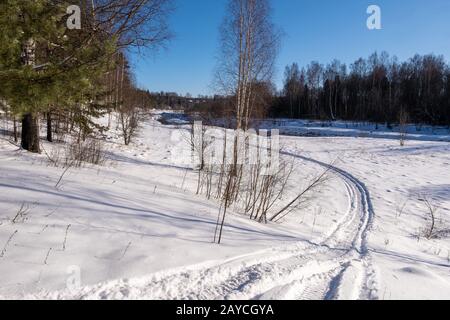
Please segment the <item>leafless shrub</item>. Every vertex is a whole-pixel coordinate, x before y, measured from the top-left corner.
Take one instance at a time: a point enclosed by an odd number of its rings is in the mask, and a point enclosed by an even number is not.
[[[407,127],[409,119],[409,115],[406,110],[402,108],[400,112],[399,113],[399,124],[400,140],[400,144],[402,147],[405,146],[407,138]]]
[[[293,171],[293,163],[288,163],[281,160],[278,170],[269,175],[263,175],[262,173],[263,167],[259,161],[256,165],[253,165],[249,171],[249,176],[245,186],[244,193],[246,194],[244,202],[244,207],[245,213],[249,215],[251,220],[252,219],[262,222],[267,222],[267,217],[271,209],[277,205],[282,199],[286,186]]]
[[[219,208],[219,212],[215,230],[214,237],[214,242],[221,243],[222,236],[225,219],[227,214],[227,210],[231,201],[230,192],[233,181],[236,177],[230,174],[229,174],[227,175],[226,176],[227,182],[226,182],[224,191],[223,196],[221,200],[221,207]]]
[[[53,139],[54,142],[64,143],[67,141],[68,137],[68,132],[62,128],[60,128],[53,133],[54,136]],[[58,128],[60,126],[60,122],[57,122],[56,124],[56,128]]]
[[[321,207],[314,209],[314,215],[311,231],[313,233],[315,229],[318,217],[320,217],[321,216],[323,212],[323,208]]]
[[[47,262],[49,257],[52,250],[52,248],[48,248],[50,249],[48,250],[44,260],[44,265],[47,265]]]
[[[419,201],[423,202],[426,208],[427,219],[426,220],[426,226],[422,228],[420,234],[428,240],[430,240],[434,238],[438,238],[440,233],[438,229],[438,222],[437,215],[439,208],[427,195],[423,195],[419,197]]]
[[[180,189],[183,190],[186,179],[187,173],[188,173],[188,169],[186,169],[184,174]]]
[[[206,134],[207,128],[204,124],[204,122],[199,121],[191,123],[191,128],[189,132],[190,133],[188,139],[194,159],[194,163],[198,164],[197,170],[201,171],[204,169],[205,163],[205,152],[210,142],[209,139],[206,139]]]
[[[127,107],[121,106],[123,107],[118,108],[118,127],[120,128],[121,134],[124,140],[124,145],[129,145],[132,139],[135,135],[139,125],[140,117],[140,113],[137,107]]]
[[[62,246],[62,250],[65,251],[66,247],[68,233],[71,226],[70,224],[69,224],[66,229],[64,239]]]
[[[225,219],[228,209],[233,205],[236,210],[261,223],[265,223],[269,221],[278,222],[295,210],[304,207],[310,202],[318,188],[326,182],[333,163],[325,169],[323,173],[311,180],[307,186],[295,197],[288,203],[284,204],[285,192],[294,168],[293,163],[273,157],[272,152],[279,152],[271,139],[268,140],[269,145],[263,144],[259,139],[249,139],[252,134],[244,136],[245,143],[236,143],[236,139],[227,139],[225,130],[223,142],[223,158],[219,159],[216,154],[215,163],[209,161],[210,152],[205,150],[210,142],[206,142],[204,131],[196,129],[196,133],[202,132],[201,142],[197,141],[198,136],[192,135],[189,141],[193,151],[197,152],[196,156],[199,161],[197,194],[204,194],[209,199],[214,196],[220,203],[220,207],[217,219],[214,241],[220,243]],[[235,164],[228,151],[238,151],[239,157],[243,157],[243,164]],[[278,165],[274,171],[272,164],[273,159],[278,159]],[[231,150],[226,149],[230,145],[239,145]],[[255,148],[248,148],[254,144]]]
[[[46,213],[45,217],[48,218],[54,214],[58,211],[59,208],[60,210],[61,205],[59,205],[57,206],[47,214]]]
[[[128,251],[132,244],[131,240],[127,245],[122,253],[122,254],[118,260],[119,261],[123,259]]]
[[[3,258],[6,253],[8,247],[13,238],[18,232],[18,230],[15,230],[10,236],[4,246],[1,252],[0,253],[0,258]]]
[[[68,165],[60,176],[56,184],[55,185],[55,189],[58,189],[59,186],[62,181],[63,178],[68,171],[71,167],[71,165],[69,165],[69,167]]]
[[[196,194],[201,194],[204,182],[209,180],[209,176],[212,172],[211,168],[206,168],[205,159],[205,151],[207,147],[207,141],[205,138],[206,128],[201,121],[193,123],[191,128],[189,140],[192,153],[194,158],[193,160],[195,164],[197,164],[198,177],[197,180],[197,189]]]
[[[398,203],[396,207],[396,217],[397,219],[401,217],[402,216],[409,201],[409,199],[408,199],[401,203]]]
[[[206,189],[206,193],[208,200],[212,196],[214,176],[217,174],[216,165],[211,159],[206,159],[207,155],[207,148],[213,143],[215,138],[207,135],[206,134],[208,127],[204,125],[204,121],[196,121],[191,124],[191,128],[187,132],[189,133],[184,136],[185,141],[187,141],[190,147],[192,156],[192,162],[196,165],[194,169],[197,171],[197,194],[202,194]]]
[[[104,150],[104,142],[101,140],[93,137],[89,137],[84,140],[73,139],[61,148],[55,147],[48,156],[49,161],[56,167],[69,168],[75,167],[77,168],[81,167],[85,164],[103,165],[107,159]]]
[[[44,225],[42,229],[40,229],[42,230],[37,233],[38,235],[39,233],[39,235],[43,233],[49,226],[47,223],[46,225]]]
[[[21,205],[21,206],[14,217],[11,222],[14,224],[22,222],[24,222],[27,220],[31,210],[33,208],[31,205],[24,202]]]
[[[73,143],[68,145],[68,149],[66,155],[66,166],[72,159],[74,162],[73,167],[81,167],[84,163],[88,163],[96,165],[102,165],[105,160],[104,148],[103,141],[99,139],[93,138],[87,138],[86,140],[79,143]]]
[[[294,210],[304,206],[311,201],[311,197],[313,196],[315,191],[325,184],[328,180],[330,172],[335,162],[333,162],[320,174],[311,180],[304,189],[300,192],[290,201],[281,209],[270,218],[270,221],[274,222],[278,222],[285,217],[290,214]]]

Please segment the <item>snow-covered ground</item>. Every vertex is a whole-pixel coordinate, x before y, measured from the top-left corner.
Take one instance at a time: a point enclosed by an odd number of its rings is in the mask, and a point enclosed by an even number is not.
[[[107,146],[109,159],[104,167],[90,166],[80,169],[69,169],[57,189],[55,186],[64,170],[50,165],[46,156],[27,154],[5,140],[0,141],[0,297],[34,299],[218,299],[412,299],[450,298],[450,143],[450,136],[445,128],[409,133],[413,140],[401,148],[394,132],[354,127],[344,124],[322,130],[321,137],[312,137],[323,126],[279,123],[272,124],[288,135],[281,137],[284,158],[296,161],[289,192],[293,194],[331,162],[338,158],[331,173],[332,179],[320,191],[308,208],[300,210],[281,223],[264,225],[250,221],[236,212],[228,217],[222,246],[212,243],[219,205],[195,194],[196,174],[185,166],[180,148],[184,142],[179,127],[160,124],[154,116],[145,121],[132,145],[125,147],[115,131],[109,132]],[[428,224],[425,198],[437,206],[439,239],[428,240],[418,236]],[[28,209],[25,214],[14,219],[22,204]],[[44,142],[44,149],[56,147]]]

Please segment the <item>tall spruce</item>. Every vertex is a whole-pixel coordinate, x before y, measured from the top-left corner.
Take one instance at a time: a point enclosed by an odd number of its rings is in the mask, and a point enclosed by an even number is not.
[[[18,115],[22,120],[22,148],[32,152],[39,152],[39,113],[50,112],[55,108],[66,108],[76,106],[81,109],[92,111],[92,98],[102,90],[97,86],[99,76],[105,72],[107,65],[109,53],[114,50],[114,42],[98,33],[94,32],[86,26],[79,30],[69,30],[66,26],[67,16],[66,9],[70,4],[66,1],[37,0],[33,1],[21,0],[5,0],[0,5],[0,26],[3,32],[0,36],[0,42],[5,45],[0,48],[0,96],[5,99],[11,107],[13,114]],[[77,120],[83,121],[82,117]]]

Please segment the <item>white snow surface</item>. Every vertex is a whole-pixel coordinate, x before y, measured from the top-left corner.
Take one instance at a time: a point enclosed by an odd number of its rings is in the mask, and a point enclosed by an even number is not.
[[[161,125],[157,113],[142,124],[138,136],[130,146],[124,146],[116,130],[107,133],[107,165],[68,169],[57,189],[55,186],[64,170],[50,165],[45,155],[33,155],[20,150],[4,138],[0,139],[0,298],[5,299],[450,299],[450,143],[450,135],[443,130],[415,132],[404,148],[400,146],[393,133],[349,126],[323,129],[320,137],[313,137],[315,129],[300,121],[289,124],[289,136],[281,136],[283,158],[295,161],[295,169],[286,198],[293,195],[337,157],[326,186],[320,190],[308,208],[298,210],[279,224],[258,224],[241,215],[237,209],[227,217],[222,245],[212,243],[219,204],[196,193],[196,173],[183,164],[189,161],[183,151],[184,140],[181,126]],[[418,236],[429,223],[424,197],[437,206],[439,238],[430,240]],[[43,142],[46,151],[62,146]],[[15,217],[24,202],[25,215]],[[352,134],[334,134],[334,130],[345,132]],[[274,121],[274,128],[284,125]]]

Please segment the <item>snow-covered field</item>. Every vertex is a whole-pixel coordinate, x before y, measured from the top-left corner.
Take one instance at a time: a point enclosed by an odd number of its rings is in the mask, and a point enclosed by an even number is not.
[[[250,221],[236,212],[228,217],[222,246],[212,243],[219,205],[196,194],[196,173],[184,166],[180,145],[184,143],[177,126],[162,125],[154,116],[145,121],[132,145],[125,147],[115,131],[110,132],[106,146],[109,159],[105,165],[68,169],[57,189],[55,186],[64,170],[50,165],[46,156],[28,154],[0,138],[0,297],[28,299],[364,299],[450,299],[450,142],[450,135],[446,129],[411,131],[406,147],[400,147],[394,132],[354,127],[342,123],[333,128],[306,126],[301,122],[272,124],[289,136],[282,136],[283,157],[296,162],[289,192],[293,193],[338,157],[331,173],[332,179],[320,191],[308,208],[300,210],[281,223],[264,225]],[[429,223],[424,198],[437,207],[439,238],[430,240],[420,236]],[[21,205],[27,212],[16,217]],[[46,151],[55,147],[43,142]],[[321,137],[314,136],[320,129]]]

